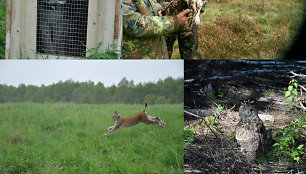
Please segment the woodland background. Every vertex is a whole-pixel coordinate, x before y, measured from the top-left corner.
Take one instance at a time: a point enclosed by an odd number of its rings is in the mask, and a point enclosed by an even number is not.
[[[17,87],[0,84],[0,103],[11,102],[25,102],[48,103],[54,103],[58,102],[67,103],[80,103],[97,104],[114,103],[137,104],[143,104],[145,101],[149,104],[164,104],[183,103],[183,78],[173,79],[171,76],[163,80],[160,80],[156,83],[151,82],[142,84],[134,84],[133,80],[129,81],[124,77],[117,85],[113,85],[109,87],[105,87],[103,83],[95,83],[91,81],[85,82],[75,82],[72,80],[68,80],[64,82],[60,81],[57,83],[47,86],[43,85],[39,87],[38,86],[21,84]]]

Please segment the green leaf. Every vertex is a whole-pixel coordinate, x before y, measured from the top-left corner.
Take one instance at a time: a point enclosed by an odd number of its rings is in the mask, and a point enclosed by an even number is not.
[[[281,146],[281,144],[279,143],[275,143],[273,146],[273,147],[276,146]]]
[[[292,92],[293,94],[297,96],[297,89],[294,89]]]
[[[286,97],[290,96],[291,92],[289,91],[288,90],[285,94],[285,98]]]
[[[297,83],[293,83],[294,87],[297,88]]]
[[[194,140],[194,138],[192,137],[188,137],[185,139],[189,142],[193,142]]]
[[[300,150],[303,148],[304,144],[300,145],[296,148]]]
[[[294,160],[298,162],[299,162],[301,158],[299,157],[295,157]]]
[[[292,91],[293,87],[294,86],[290,85],[288,87],[288,91]]]
[[[287,98],[289,101],[292,101],[293,99],[291,96]]]

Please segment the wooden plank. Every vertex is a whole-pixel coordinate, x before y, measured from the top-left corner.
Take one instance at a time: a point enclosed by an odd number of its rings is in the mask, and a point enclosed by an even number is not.
[[[103,50],[106,50],[109,46],[109,45],[114,43],[114,34],[115,18],[115,14],[116,8],[115,10],[116,5],[116,1],[112,0],[107,0],[105,4],[106,8],[106,11],[104,11],[104,14],[107,19],[104,28],[105,26],[105,36],[103,44]]]
[[[102,1],[96,0],[89,0],[88,13],[88,19],[87,34],[87,38],[86,45],[87,49],[93,48],[97,47],[98,43],[102,41],[103,43],[105,35],[104,29],[106,18],[103,14],[103,13],[106,9],[105,8],[105,0],[100,0]],[[85,56],[89,56],[91,54],[87,52]],[[98,30],[101,29],[100,31]]]
[[[120,23],[119,23],[121,12],[120,14],[121,8],[121,0],[116,0],[116,4],[115,17],[114,33],[114,39],[117,40],[118,40],[119,36],[120,29],[119,28]]]
[[[109,46],[110,44],[114,43],[114,26],[116,6],[116,1],[112,0],[89,0],[88,19],[87,40],[87,49],[93,48],[97,47],[98,43],[101,42],[103,43],[100,49],[101,52],[106,50]],[[90,55],[90,53],[86,53],[86,57]]]
[[[22,50],[23,48],[25,53],[23,58],[34,58],[35,56],[36,45],[37,21],[37,0],[27,0],[25,4],[23,4],[24,14],[26,14],[23,19],[22,22],[23,20],[24,31],[22,34],[22,38],[21,42],[22,48]]]
[[[7,18],[6,27],[6,31],[10,31],[11,29],[11,23],[12,9],[12,1],[10,0],[5,1],[7,2],[6,7],[6,20]]]
[[[123,34],[122,21],[122,13],[121,4],[121,0],[117,0],[116,3],[116,14],[115,18],[114,35],[114,43],[118,44],[117,45],[117,49],[121,52],[121,47]]]
[[[10,54],[11,33],[11,24],[12,8],[12,0],[7,0],[6,3],[7,1],[6,8],[6,40],[5,55],[6,59],[8,59]]]
[[[36,49],[36,25],[37,21],[36,12],[36,8],[37,0],[29,0],[25,1],[15,0],[10,1],[11,5],[11,10],[8,15],[10,19],[9,29],[10,33],[6,44],[8,47],[7,58],[11,59],[28,58],[34,58],[36,54],[32,51]]]
[[[11,29],[10,48],[10,53],[8,58],[10,59],[14,59],[19,58],[19,57],[22,53],[20,51],[20,31],[21,23],[20,18],[21,14],[23,14],[22,8],[20,8],[21,6],[22,1],[20,1],[12,0],[12,4],[11,23]]]

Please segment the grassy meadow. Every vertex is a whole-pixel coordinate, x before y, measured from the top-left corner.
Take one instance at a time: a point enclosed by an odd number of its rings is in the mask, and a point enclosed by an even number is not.
[[[99,105],[77,104],[46,104],[24,103],[10,103],[8,104],[0,104],[0,173],[119,173],[131,173],[135,174],[140,173],[163,173],[167,174],[176,173],[183,173],[183,140],[182,136],[183,132],[183,104],[169,105],[148,105],[147,112],[153,116],[158,116],[166,123],[165,128],[161,128],[156,125],[150,125],[140,124],[133,127],[120,129],[112,134],[106,136],[102,135],[107,132],[108,127],[112,126],[116,123],[110,118],[115,110],[122,116],[130,116],[142,111],[144,107],[143,105],[131,105],[117,104]]]
[[[215,0],[209,3],[206,10],[201,17],[203,22],[199,28],[199,54],[201,58],[220,59],[271,59],[275,58],[285,50],[287,45],[285,44],[290,44],[302,20],[303,14],[303,0],[262,0],[258,1],[248,0]]]
[[[303,0],[225,0],[211,0],[207,4],[205,11],[201,16],[201,24],[199,25],[198,34],[199,45],[198,50],[197,59],[272,59],[280,57],[290,44],[294,38],[297,31],[303,19],[303,12],[306,8],[303,8]],[[176,49],[173,58],[179,57],[178,47],[176,44]]]

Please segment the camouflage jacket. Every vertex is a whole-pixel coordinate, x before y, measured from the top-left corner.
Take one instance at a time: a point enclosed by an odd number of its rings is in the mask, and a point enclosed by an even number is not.
[[[178,30],[179,26],[178,19],[176,15],[171,17],[165,16],[162,17],[158,16],[158,11],[162,8],[160,4],[155,1],[157,0],[122,0],[123,20],[123,32],[122,55],[123,59],[168,59],[168,53],[164,36],[165,35]]]
[[[206,5],[209,0],[157,0],[162,6],[163,7],[161,10],[162,15],[163,15],[169,16],[176,15],[186,9],[190,9],[191,10],[189,14],[186,16],[189,18],[188,21],[188,25],[185,26],[185,29],[188,29],[192,25],[196,25],[200,23],[200,20],[199,15],[204,12]]]

